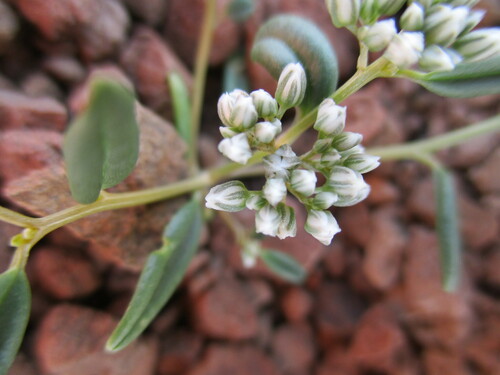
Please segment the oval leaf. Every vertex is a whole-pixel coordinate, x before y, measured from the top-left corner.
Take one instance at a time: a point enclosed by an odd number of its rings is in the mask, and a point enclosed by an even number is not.
[[[306,276],[306,272],[304,268],[293,258],[287,254],[276,250],[267,249],[261,251],[260,256],[263,261],[267,267],[282,278],[288,281],[296,284],[300,284],[305,280]]]
[[[458,98],[467,98],[500,93],[500,55],[486,60],[474,62],[458,64],[452,71],[429,73],[421,76],[413,77],[410,73],[409,77],[430,91],[442,96]]]
[[[437,219],[436,223],[440,246],[441,265],[443,276],[443,286],[446,291],[454,291],[458,285],[460,277],[461,257],[461,244],[456,203],[455,186],[452,177],[449,172],[442,168],[435,168],[433,172],[437,210]]]
[[[29,284],[25,272],[18,269],[10,269],[0,275],[0,375],[5,375],[14,360],[20,346],[28,323],[30,310],[31,296]]]
[[[253,59],[263,65],[275,79],[278,79],[281,72],[288,63],[301,62],[306,72],[308,84],[304,100],[300,106],[306,113],[315,107],[324,99],[335,91],[338,79],[338,65],[336,55],[329,42],[320,29],[310,21],[294,15],[280,15],[272,18],[263,25],[257,33],[251,54]]]
[[[167,77],[172,99],[174,122],[180,136],[182,137],[189,147],[192,147],[191,120],[191,107],[188,87],[180,75],[174,72],[167,75]]]
[[[80,203],[91,203],[97,199],[101,190],[114,186],[124,180],[132,171],[137,161],[139,148],[139,131],[135,115],[135,101],[133,95],[120,84],[107,80],[99,79],[92,82],[90,99],[87,109],[74,120],[65,136],[63,150],[72,197]]]
[[[255,9],[255,5],[254,0],[232,0],[228,6],[228,13],[231,18],[232,19],[237,22],[244,22],[254,13]]]
[[[224,66],[223,79],[223,92],[230,92],[236,89],[240,89],[245,91],[249,91],[250,86],[246,75],[245,64],[245,58],[243,54],[236,54],[227,61]]]
[[[181,208],[173,217],[165,229],[165,246],[150,255],[142,272],[136,289],[127,310],[105,345],[108,351],[118,351],[124,348],[142,333],[168,301],[182,279],[188,266],[189,262],[197,249],[203,223],[201,206],[199,200],[193,199]]]

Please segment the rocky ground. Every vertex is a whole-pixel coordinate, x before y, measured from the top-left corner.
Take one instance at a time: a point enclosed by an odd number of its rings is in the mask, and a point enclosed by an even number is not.
[[[386,163],[367,177],[373,191],[364,204],[334,211],[343,230],[328,249],[300,230],[296,239],[266,240],[266,244],[295,256],[310,271],[305,285],[293,286],[277,279],[260,265],[251,270],[244,269],[229,229],[217,218],[206,227],[200,246],[181,287],[144,336],[124,351],[114,355],[103,353],[104,342],[127,305],[145,255],[156,248],[163,225],[183,200],[95,215],[53,233],[34,249],[27,268],[34,295],[31,319],[22,349],[9,375],[55,374],[162,375],[491,375],[500,374],[500,219],[499,134],[494,134],[441,153],[440,158],[452,168],[458,189],[461,227],[465,251],[462,283],[455,294],[441,291],[432,184],[428,170],[412,162]],[[61,136],[72,113],[86,105],[88,77],[105,73],[135,87],[139,97],[138,118],[141,128],[141,157],[137,169],[117,190],[132,190],[171,182],[183,177],[186,169],[181,143],[171,126],[171,99],[165,83],[165,72],[176,70],[191,84],[191,72],[202,11],[203,0],[67,0],[16,0],[0,2],[0,204],[35,215],[44,215],[71,205],[61,161]],[[367,145],[380,145],[439,134],[498,113],[499,96],[457,101],[439,98],[408,82],[380,80],[348,99],[348,130],[363,132]],[[277,12],[295,12],[311,18],[324,28],[338,52],[342,79],[347,79],[355,67],[356,47],[348,34],[333,30],[320,0],[259,0],[254,15],[242,25],[222,18],[215,33],[200,146],[204,166],[222,162],[215,149],[218,139],[215,105],[220,91],[221,66],[237,49],[248,49],[259,23]],[[18,229],[0,222],[0,270],[6,269],[12,251],[6,244]],[[247,62],[252,86],[272,90],[273,82],[257,65]],[[482,0],[479,6],[490,11],[484,25],[500,25],[500,8],[496,0]],[[220,0],[220,14],[229,1]],[[239,219],[252,221],[244,211]],[[298,212],[299,228],[305,213]]]

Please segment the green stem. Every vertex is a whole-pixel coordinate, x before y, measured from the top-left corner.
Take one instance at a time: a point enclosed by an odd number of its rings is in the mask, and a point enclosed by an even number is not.
[[[200,35],[195,64],[193,93],[191,137],[193,144],[193,150],[192,155],[193,163],[197,168],[197,144],[201,118],[208,64],[213,37],[213,32],[215,28],[216,8],[216,0],[207,0],[204,14],[203,23],[200,31]]]
[[[33,227],[37,219],[20,214],[16,212],[0,206],[0,220],[21,227],[29,228],[27,227]]]
[[[411,159],[418,159],[423,154],[429,154],[447,148],[463,143],[473,138],[500,130],[500,115],[498,115],[475,124],[467,126],[457,130],[425,140],[422,140],[409,143],[390,146],[386,146],[368,149],[367,152],[380,157],[384,160]]]

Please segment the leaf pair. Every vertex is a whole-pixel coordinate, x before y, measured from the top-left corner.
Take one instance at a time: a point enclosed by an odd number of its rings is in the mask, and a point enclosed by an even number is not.
[[[31,303],[31,294],[29,284],[24,270],[14,269],[10,269],[0,275],[0,375],[5,375],[14,360],[23,338],[28,323]]]
[[[197,248],[203,222],[200,202],[196,199],[192,199],[175,214],[165,229],[164,236],[164,246],[150,254],[148,258],[131,301],[123,317],[107,342],[106,347],[108,351],[118,351],[124,348],[140,335],[160,311],[172,295],[184,275],[189,263]]]
[[[139,145],[139,131],[134,109],[135,103],[134,96],[123,86],[110,80],[96,79],[91,84],[91,90],[89,104],[85,111],[75,118],[66,134],[64,139],[63,150],[70,187],[73,198],[80,203],[86,204],[94,202],[99,196],[101,190],[114,186],[122,181],[131,173],[138,159]]]

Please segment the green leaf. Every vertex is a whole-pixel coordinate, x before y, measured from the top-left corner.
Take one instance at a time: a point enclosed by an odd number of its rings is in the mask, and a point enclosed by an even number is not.
[[[182,137],[189,147],[193,147],[192,142],[191,121],[191,107],[189,91],[187,85],[179,74],[173,72],[168,74],[167,78],[170,89],[172,100],[174,123],[181,137]]]
[[[338,65],[335,53],[328,40],[319,28],[311,22],[303,18],[293,15],[279,15],[270,19],[261,27],[256,36],[251,54],[252,58],[264,66],[274,78],[278,79],[281,72],[288,63],[300,62],[305,69],[308,83],[304,100],[300,106],[306,113],[315,107],[325,98],[335,91],[338,79]]]
[[[20,346],[28,323],[31,303],[31,296],[29,284],[24,270],[14,269],[10,269],[0,275],[0,375],[5,375],[15,358]]]
[[[224,65],[223,80],[223,92],[230,92],[236,89],[240,89],[245,91],[249,91],[249,83],[246,75],[245,64],[245,59],[243,54],[237,54],[229,59]]]
[[[306,276],[306,272],[304,268],[293,258],[287,254],[279,251],[269,249],[265,249],[260,252],[261,258],[268,268],[278,275],[282,278],[288,281],[296,284],[300,284],[305,280]]]
[[[99,79],[92,82],[90,99],[88,107],[85,111],[75,118],[65,136],[63,150],[70,187],[73,198],[83,204],[91,203],[97,200],[101,190],[114,186],[124,180],[132,171],[137,161],[139,148],[139,129],[136,121],[134,105],[135,101],[133,95],[120,84],[107,80]]]
[[[124,315],[106,343],[106,350],[114,352],[123,349],[142,333],[168,301],[179,284],[188,266],[189,262],[197,249],[203,221],[202,216],[202,209],[198,200],[192,199],[175,214],[165,229],[164,236],[164,247],[150,254],[148,258],[131,301]]]
[[[430,91],[442,96],[458,98],[467,98],[500,93],[500,55],[492,58],[476,62],[462,63],[457,65],[454,70],[443,72],[437,72],[420,75],[415,75],[410,72],[403,74],[423,86]]]
[[[433,169],[433,173],[435,188],[435,193],[437,208],[437,219],[436,223],[440,246],[440,250],[443,279],[443,286],[446,291],[454,291],[458,285],[460,277],[461,257],[461,244],[456,203],[455,186],[451,174],[443,168],[438,167]]]
[[[231,18],[232,19],[237,22],[243,22],[247,20],[251,16],[255,10],[255,5],[254,0],[232,0],[228,7],[228,13]]]

